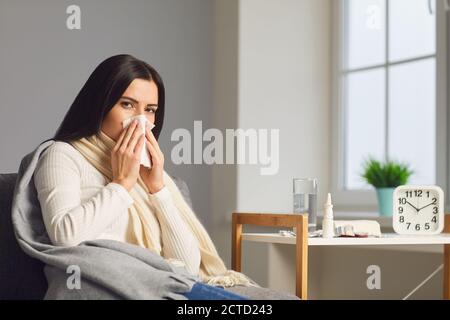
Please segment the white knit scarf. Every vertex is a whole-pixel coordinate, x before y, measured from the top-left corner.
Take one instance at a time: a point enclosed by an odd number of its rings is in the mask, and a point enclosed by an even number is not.
[[[185,200],[177,186],[165,170],[163,176],[164,183],[170,192],[175,205],[183,219],[197,239],[201,255],[201,259],[199,276],[203,283],[228,287],[236,285],[257,286],[257,284],[242,273],[227,269],[223,261],[218,254],[216,249],[210,237],[205,229]],[[156,217],[155,210],[159,210],[159,206],[152,201],[151,197],[148,196],[148,189],[140,176],[137,182],[130,192],[134,202],[128,210],[133,231],[133,235],[126,241],[154,251],[161,255],[160,228],[160,222]],[[111,155],[111,151],[116,142],[102,131],[97,134],[70,142],[95,168],[105,176],[108,182],[112,181]]]

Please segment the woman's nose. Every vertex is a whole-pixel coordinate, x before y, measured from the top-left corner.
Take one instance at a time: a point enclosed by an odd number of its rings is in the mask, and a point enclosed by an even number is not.
[[[155,120],[155,118],[152,119],[150,116],[147,115],[145,111],[143,112],[141,112],[137,111],[136,113],[135,111],[135,116],[145,116],[146,118],[149,122],[154,124]]]

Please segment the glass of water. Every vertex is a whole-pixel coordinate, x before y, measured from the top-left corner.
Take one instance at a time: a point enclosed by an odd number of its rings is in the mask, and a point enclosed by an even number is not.
[[[317,179],[313,178],[293,178],[293,210],[294,214],[308,214],[308,231],[311,232],[316,230],[317,222]]]

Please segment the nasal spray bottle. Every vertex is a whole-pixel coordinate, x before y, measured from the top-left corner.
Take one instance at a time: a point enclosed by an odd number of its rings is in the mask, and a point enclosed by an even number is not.
[[[324,212],[322,224],[322,237],[325,238],[333,238],[335,234],[334,231],[333,207],[331,200],[331,195],[332,194],[328,193],[327,198],[327,200],[324,206]]]

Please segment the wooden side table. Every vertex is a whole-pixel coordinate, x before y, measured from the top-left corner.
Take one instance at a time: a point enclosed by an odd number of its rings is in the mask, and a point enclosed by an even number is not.
[[[300,298],[306,300],[307,296],[308,256],[308,216],[305,214],[269,214],[247,213],[232,213],[232,269],[236,271],[241,271],[242,239],[242,226],[246,224],[251,225],[273,227],[296,227],[297,232],[296,243],[296,295]]]
[[[237,271],[241,271],[241,244],[243,240],[270,243],[279,243],[296,245],[296,295],[302,299],[307,299],[308,259],[308,246],[383,246],[414,245],[426,244],[429,245],[444,245],[443,260],[443,299],[450,299],[450,215],[445,215],[445,226],[444,233],[434,236],[407,236],[395,234],[385,234],[380,238],[334,238],[330,239],[318,238],[308,238],[308,222],[307,215],[281,214],[233,213],[232,218],[232,268]],[[241,227],[246,224],[259,226],[280,227],[297,227],[297,237],[283,237],[278,234],[264,233],[243,233]]]

